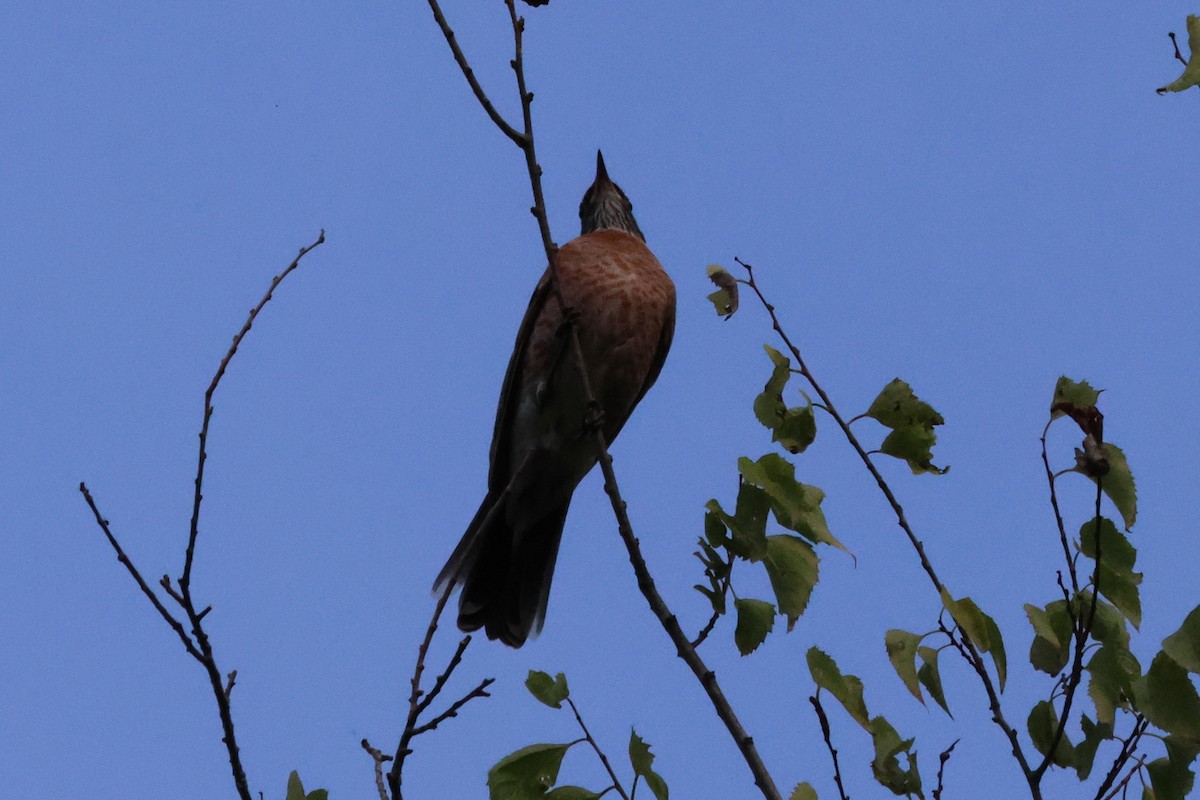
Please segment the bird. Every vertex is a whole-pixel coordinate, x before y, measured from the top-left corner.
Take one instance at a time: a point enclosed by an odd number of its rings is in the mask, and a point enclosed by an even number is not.
[[[486,497],[433,585],[437,596],[461,586],[457,623],[464,633],[484,629],[488,638],[517,649],[543,628],[555,563],[569,505],[577,485],[596,464],[599,456],[592,433],[596,425],[610,444],[659,375],[672,341],[675,323],[675,285],[649,248],[632,212],[632,202],[608,175],[602,153],[598,151],[595,178],[580,203],[581,234],[557,250],[557,294],[554,289],[554,272],[548,267],[536,287],[519,329],[500,394],[491,446]],[[589,407],[579,362],[571,343],[569,326],[574,325],[596,406]]]

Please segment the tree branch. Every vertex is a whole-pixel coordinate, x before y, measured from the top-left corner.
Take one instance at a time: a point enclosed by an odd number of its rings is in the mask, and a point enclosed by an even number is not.
[[[579,711],[571,699],[567,697],[565,699],[572,711],[584,735],[585,739],[597,755],[612,781],[612,788],[625,800],[631,800],[623,788],[610,763],[604,752],[600,748],[583,721]]]
[[[392,761],[392,756],[387,755],[378,749],[372,746],[365,737],[360,743],[363,749],[372,757],[376,787],[380,800],[390,800],[383,772],[383,764],[388,761]]]
[[[603,435],[598,426],[591,426],[591,434],[605,481],[605,487],[618,523],[618,528],[636,575],[639,588],[675,646],[679,655],[693,671],[746,761],[756,784],[767,800],[781,800],[781,796],[759,755],[751,737],[744,730],[711,671],[701,659],[656,589],[631,526]],[[527,91],[523,60],[523,43],[524,19],[516,14],[514,0],[505,0],[514,34],[514,59],[510,62],[515,74],[522,107],[524,132],[516,136],[503,125],[473,76],[467,60],[450,35],[446,36],[456,60],[484,109],[497,127],[524,152],[534,203],[531,210],[537,220],[552,279],[554,294],[564,312],[568,307],[562,297],[557,278],[557,246],[552,240],[541,182],[542,169],[537,160],[531,109],[533,94]],[[596,407],[595,397],[580,344],[577,327],[566,314],[572,350],[580,367],[582,391],[590,407]],[[449,29],[436,0],[427,0],[444,35]]]
[[[472,637],[466,636],[461,640],[446,668],[436,679],[429,693],[422,699],[423,692],[420,686],[428,651],[442,614],[454,587],[452,582],[442,591],[419,649],[417,660],[411,680],[411,688],[405,725],[398,744],[392,767],[386,778],[394,800],[402,800],[402,772],[407,755],[412,753],[411,740],[418,735],[434,729],[445,720],[455,716],[460,708],[474,698],[490,696],[486,690],[495,679],[489,678],[484,680],[470,692],[455,702],[444,712],[427,723],[418,725],[419,717],[440,693],[459,664]]]
[[[830,727],[827,716],[819,700],[820,689],[819,686],[817,692],[808,698],[817,714],[823,738],[832,760],[835,781],[841,800],[849,800],[844,788],[838,760],[838,752],[832,744]]]
[[[168,612],[126,555],[109,528],[108,521],[102,517],[85,485],[81,482],[80,490],[111,545],[142,591],[162,617],[183,641],[187,650],[201,665],[205,671],[217,706],[225,744],[236,789],[241,800],[252,800],[245,772],[240,758],[231,711],[230,699],[236,678],[236,669],[223,680],[209,637],[203,628],[202,619],[212,610],[210,605],[197,612],[191,592],[190,581],[198,530],[208,427],[213,413],[212,397],[221,379],[258,314],[272,298],[274,291],[288,274],[295,270],[304,256],[325,241],[323,229],[313,243],[300,249],[296,257],[272,282],[266,293],[253,309],[222,360],[205,394],[204,413],[200,437],[198,465],[194,481],[195,491],[183,575],[178,581],[179,591],[174,590],[167,575],[159,582],[171,598],[181,606],[191,627],[190,637],[181,622]]]
[[[886,481],[846,421],[837,410],[832,400],[809,369],[798,348],[783,329],[772,304],[768,302],[755,279],[752,266],[735,257],[736,262],[746,270],[748,278],[745,282],[754,292],[769,315],[774,329],[795,360],[800,374],[806,379],[820,398],[824,408],[837,424],[874,479],[893,511],[901,528],[918,556],[922,567],[940,597],[947,591],[926,554],[923,545],[908,522],[903,509]],[[1041,796],[1015,730],[1004,718],[998,693],[975,644],[966,632],[959,628],[962,641],[955,646],[978,675],[987,695],[993,719],[1008,737],[1014,754],[1029,784],[1035,800]]]

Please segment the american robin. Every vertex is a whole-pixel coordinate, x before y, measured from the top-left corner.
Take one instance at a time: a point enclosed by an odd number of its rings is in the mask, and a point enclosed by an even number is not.
[[[598,460],[590,425],[598,425],[610,444],[661,371],[672,339],[675,319],[675,286],[645,242],[625,193],[608,177],[602,155],[598,153],[596,178],[580,203],[581,234],[557,251],[557,278],[567,315],[555,295],[549,269],[539,281],[522,322],[501,391],[491,448],[487,496],[434,584],[435,592],[445,591],[449,584],[462,585],[457,626],[467,632],[485,628],[488,637],[517,648],[542,628],[556,558],[567,512],[575,488]],[[567,324],[573,318],[597,407],[589,408]]]

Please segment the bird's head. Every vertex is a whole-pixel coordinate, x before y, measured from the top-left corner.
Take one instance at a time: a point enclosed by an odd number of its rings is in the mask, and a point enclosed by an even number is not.
[[[602,154],[599,150],[597,156],[597,170],[595,180],[584,195],[580,205],[581,235],[604,229],[616,229],[623,230],[645,240],[632,213],[632,204],[621,189],[608,177]]]

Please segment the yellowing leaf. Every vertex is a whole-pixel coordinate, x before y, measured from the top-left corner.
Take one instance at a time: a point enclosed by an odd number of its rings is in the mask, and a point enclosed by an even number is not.
[[[1200,18],[1195,15],[1188,15],[1187,19],[1188,41],[1190,55],[1182,75],[1176,81],[1155,90],[1160,94],[1168,92],[1179,92],[1200,84]]]

